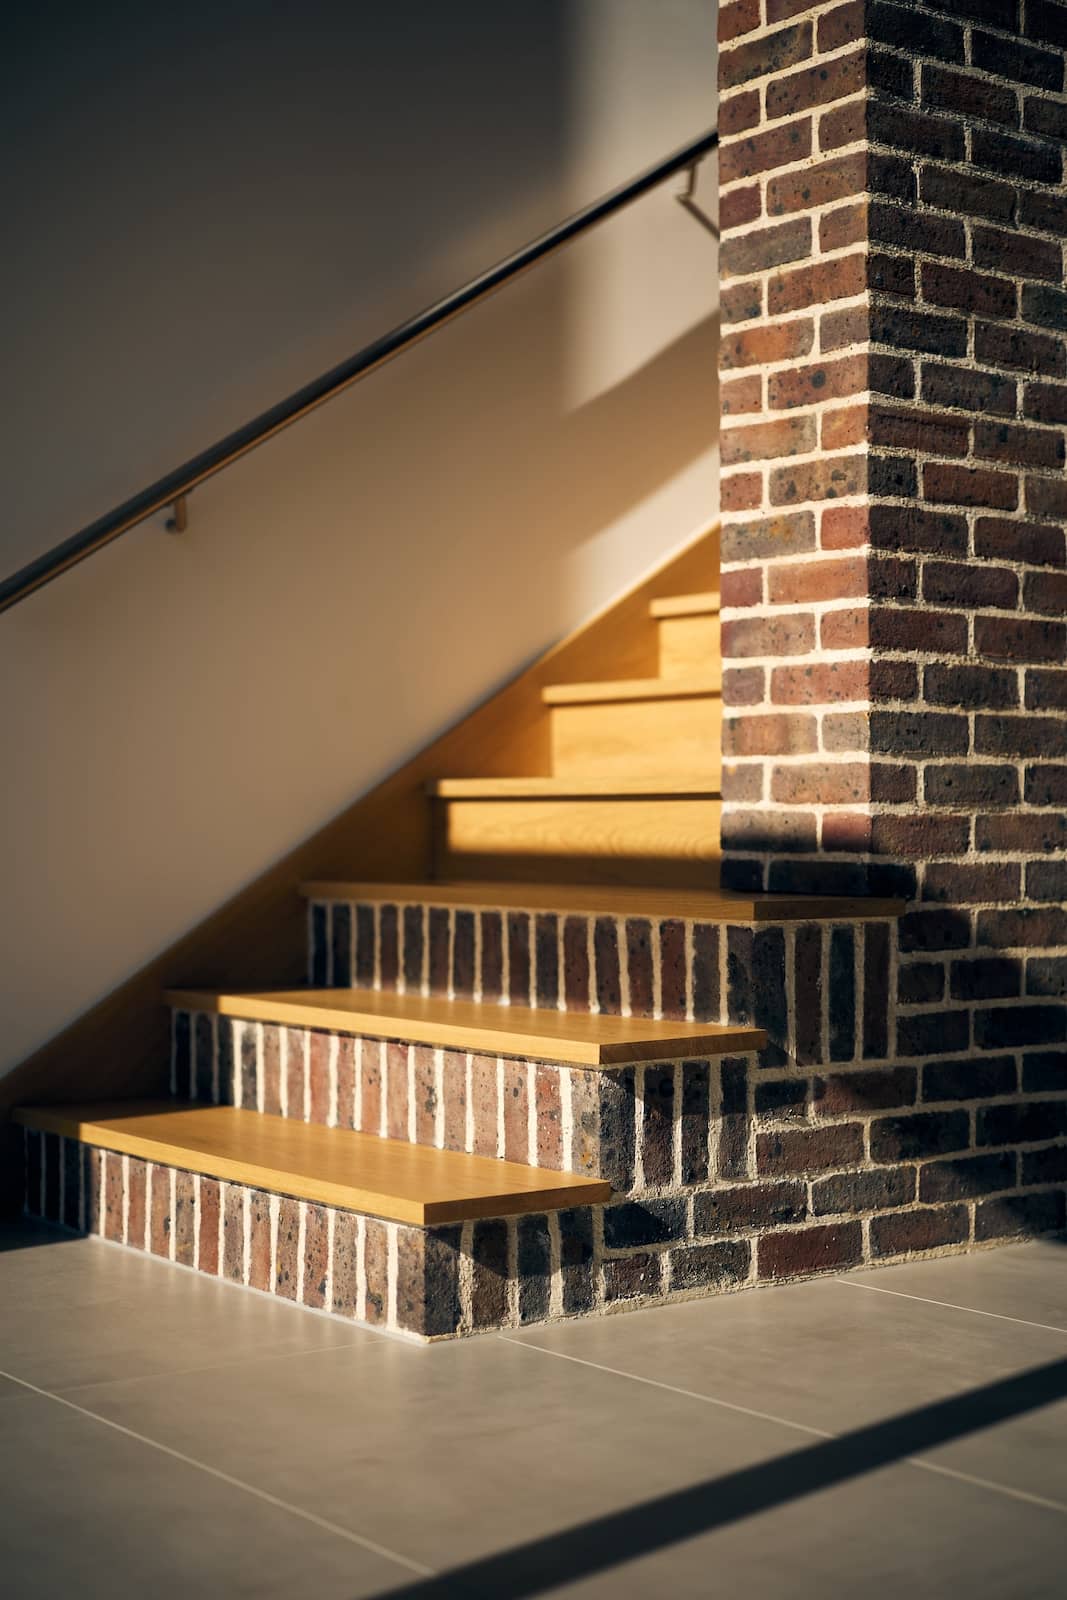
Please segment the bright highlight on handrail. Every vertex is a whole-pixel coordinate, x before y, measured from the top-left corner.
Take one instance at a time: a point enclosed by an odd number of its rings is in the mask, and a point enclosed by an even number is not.
[[[717,132],[710,131],[588,206],[297,391],[32,562],[0,583],[0,612],[10,608],[160,510],[182,500],[194,488],[337,395],[584,232],[678,172],[695,167],[718,143]],[[174,525],[184,525],[184,506]]]

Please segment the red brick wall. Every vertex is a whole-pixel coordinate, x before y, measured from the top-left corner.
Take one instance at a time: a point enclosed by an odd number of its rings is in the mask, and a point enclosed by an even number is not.
[[[1067,295],[1064,291],[1067,6],[1055,0],[854,0],[810,6],[791,0],[734,0],[720,11],[723,323],[724,881],[746,888],[898,891],[912,903],[894,933],[891,1059],[953,1056],[923,1063],[935,1100],[948,1067],[957,1093],[972,1100],[971,1146],[1056,1135],[1067,1085],[1067,477]],[[978,1104],[999,1073],[1005,1101],[992,1118]],[[951,1113],[936,1111],[930,1128],[952,1140]]]
[[[951,905],[928,919],[965,946],[1047,947],[1065,942],[1067,722],[1064,428],[1067,423],[1067,299],[1063,287],[1066,6],[1050,0],[953,0],[952,4],[857,0],[811,6],[792,0],[734,0],[720,9],[722,244],[723,565],[727,879],[739,887],[900,889],[926,905]],[[1063,985],[1063,968],[1026,974],[1032,993]],[[1022,967],[997,980],[1018,994]]]

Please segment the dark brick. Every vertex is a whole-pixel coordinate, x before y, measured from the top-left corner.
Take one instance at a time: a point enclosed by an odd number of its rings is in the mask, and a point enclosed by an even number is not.
[[[1067,372],[1067,362],[1062,341],[1048,336],[1019,330],[999,324],[980,322],[975,327],[975,355],[978,360],[1036,374],[1061,377]]]
[[[806,1079],[757,1079],[754,1091],[754,1108],[757,1119],[764,1122],[775,1122],[785,1120],[802,1120],[806,1117],[808,1100],[808,1083]]]
[[[901,952],[955,950],[968,948],[971,941],[971,921],[968,914],[954,910],[924,911],[905,913],[898,923],[898,937]]]
[[[452,987],[458,998],[469,998],[473,997],[475,982],[475,920],[473,912],[460,909],[455,912],[452,948]]]
[[[399,914],[397,906],[384,903],[379,910],[379,968],[382,987],[388,989],[395,988],[398,980],[399,970]]]
[[[585,916],[568,916],[564,925],[564,985],[566,1010],[588,1012],[590,1004],[590,984],[588,922]],[[665,1010],[664,1016],[673,1015]]]
[[[921,101],[926,105],[957,113],[969,119],[976,118],[998,122],[1013,128],[1018,128],[1019,114],[1017,95],[1009,89],[992,84],[976,74],[950,70],[927,63],[922,68]]]
[[[969,1234],[969,1214],[965,1205],[907,1211],[875,1217],[871,1222],[871,1252],[876,1257],[886,1257],[928,1250],[965,1242]]]
[[[1019,958],[989,957],[953,962],[951,972],[951,993],[954,999],[971,1000],[1019,996],[1022,984],[1022,970]]]
[[[901,964],[898,973],[898,1002],[902,1004],[928,1004],[943,998],[945,987],[945,968],[939,963],[916,963]]]
[[[975,650],[986,658],[1020,664],[1031,663],[1062,664],[1067,643],[1067,628],[1060,622],[1023,618],[995,618],[978,616],[975,620]]]
[[[660,1293],[662,1255],[645,1253],[604,1261],[603,1266],[605,1298],[608,1303],[628,1299],[643,1298]]]
[[[970,1142],[968,1113],[962,1111],[937,1113],[915,1113],[910,1115],[877,1119],[872,1123],[870,1132],[872,1160],[883,1163],[894,1163],[953,1152],[967,1148]]]
[[[980,217],[1010,225],[1016,220],[1017,192],[1013,185],[973,174],[962,174],[957,170],[924,163],[920,173],[920,195],[924,204],[971,218]]]
[[[644,1080],[641,1141],[645,1182],[652,1187],[664,1186],[672,1180],[674,1169],[674,1135],[675,1095],[674,1068],[670,1064],[662,1066],[650,1066],[645,1069]]]
[[[356,984],[362,987],[372,987],[374,982],[376,953],[376,940],[374,906],[360,903],[356,908],[355,919],[355,954],[354,975]],[[421,908],[407,908],[416,913],[421,922]],[[421,958],[420,966],[414,981],[421,982]],[[408,930],[405,923],[405,937]]]
[[[1067,17],[1061,0],[1027,0],[1025,22],[1025,36],[1033,41],[1063,48],[1067,45]]]
[[[1067,862],[1063,861],[1028,863],[1026,870],[1026,889],[1027,897],[1033,900],[1067,902]]]
[[[1037,1100],[978,1107],[976,1114],[976,1145],[982,1146],[1048,1142],[1067,1135],[1067,1100]]]
[[[403,966],[406,988],[417,990],[421,984],[424,960],[424,945],[425,941],[423,908],[413,905],[406,905],[403,909]],[[357,942],[358,960],[364,961],[363,949],[364,945],[362,929]],[[373,980],[373,964],[369,979],[362,972],[359,977],[361,984]]]
[[[721,1079],[718,1159],[720,1176],[728,1178],[740,1178],[748,1175],[748,1066],[742,1058],[724,1058],[721,1067]]]
[[[867,114],[869,137],[873,143],[889,145],[916,155],[924,155],[944,160],[961,162],[964,158],[966,146],[963,126],[959,122],[931,115],[928,109],[920,112],[899,107],[882,100],[873,99],[868,102]]]
[[[313,986],[326,987],[329,979],[328,964],[327,907],[320,904],[312,904],[310,914],[311,969]]]
[[[625,1192],[633,1186],[636,1134],[636,1113],[634,1069],[630,1068],[600,1074],[599,1093],[600,1158],[602,1176],[619,1192]]]
[[[870,335],[872,341],[898,348],[944,356],[964,356],[967,352],[967,323],[959,318],[880,304],[871,308]]]
[[[1067,998],[1067,956],[1032,958],[1027,961],[1026,970],[1026,991],[1027,995],[1052,996],[1062,999]]]
[[[1040,49],[975,29],[972,35],[972,60],[974,65],[1001,78],[1007,78],[1036,87],[1058,91],[1062,89],[1064,68],[1062,53]]]
[[[594,1302],[594,1255],[592,1213],[590,1207],[578,1207],[559,1212],[563,1312],[568,1315],[580,1314],[592,1310]]]
[[[807,1214],[805,1186],[797,1181],[773,1184],[752,1184],[718,1189],[696,1195],[694,1201],[694,1231],[697,1236],[739,1232],[802,1221]]]
[[[978,917],[977,936],[978,944],[998,948],[1030,948],[1053,947],[1067,942],[1067,910],[1049,907],[1037,909],[1029,908],[980,912]]]
[[[859,1222],[848,1222],[763,1235],[757,1242],[757,1276],[763,1280],[777,1280],[855,1265],[862,1257],[862,1234]]]
[[[522,1006],[530,1006],[531,999],[530,916],[524,912],[509,911],[506,922],[509,977],[509,995],[511,1003]]]
[[[1004,374],[969,370],[963,366],[948,366],[940,362],[924,362],[921,377],[923,399],[936,405],[957,406],[964,411],[992,411],[1000,416],[1014,416],[1016,412],[1016,378],[1005,378]]]
[[[551,1274],[551,1245],[547,1218],[542,1215],[528,1215],[517,1218],[517,1272],[519,1292],[519,1319],[521,1323],[539,1322],[547,1319],[550,1302]]]
[[[1062,175],[1062,159],[1058,151],[1036,140],[974,126],[971,135],[971,160],[975,166],[1012,178],[1022,177],[1030,181],[1050,185],[1059,183]]]
[[[1026,284],[1022,291],[1022,314],[1023,320],[1041,327],[1057,331],[1067,331],[1067,293],[1046,284]],[[1057,462],[1049,462],[1044,464],[1062,464],[1062,454]]]
[[[617,1015],[621,1012],[620,962],[617,927],[613,917],[597,917],[594,929],[594,951],[596,995],[599,1008],[602,1013]]]
[[[1058,1005],[1025,1005],[976,1011],[974,1015],[975,1044],[980,1048],[993,1049],[1062,1042],[1067,1039],[1067,1009]]]
[[[686,1014],[687,979],[685,945],[685,926],[683,922],[674,919],[661,922],[659,927],[661,967],[661,1007],[663,1016],[668,1019],[682,1019]]]
[[[975,1237],[978,1241],[1014,1235],[1032,1235],[1063,1230],[1065,1223],[1065,1197],[1063,1191],[1049,1191],[1023,1195],[1001,1196],[977,1205],[975,1215]]]
[[[874,0],[867,12],[867,35],[873,41],[899,48],[906,42],[909,53],[932,57],[954,63],[961,61],[964,55],[963,33],[961,28],[950,22],[917,11],[913,5],[897,5]]]
[[[822,930],[817,926],[801,926],[796,931],[795,964],[795,1027],[797,1062],[801,1065],[813,1065],[821,1060],[823,990],[822,981]]]
[[[967,753],[969,745],[969,728],[965,717],[940,713],[875,711],[870,715],[871,749],[879,753],[896,755],[961,755]]]
[[[994,1154],[955,1158],[949,1161],[927,1163],[920,1168],[919,1199],[931,1203],[961,1201],[1016,1186],[1016,1157],[1013,1151]]]
[[[625,925],[630,1007],[632,1015],[636,1017],[651,1017],[654,1009],[652,951],[651,947],[652,929],[648,920],[630,918]]]
[[[1067,1183],[1067,1144],[1058,1144],[1041,1149],[1022,1152],[1021,1182],[1024,1186],[1044,1184]]]
[[[975,726],[975,751],[980,754],[1026,756],[1055,756],[1067,754],[1067,725],[1062,718],[1031,716],[997,718],[977,716]]]
[[[838,1074],[814,1079],[813,1103],[817,1115],[863,1114],[868,1111],[913,1105],[916,1097],[917,1071],[911,1067],[897,1067]]]
[[[843,1213],[863,1213],[911,1203],[915,1199],[916,1171],[912,1166],[875,1171],[840,1174],[815,1182],[812,1187],[812,1209],[815,1216]]]
[[[863,1129],[857,1124],[837,1124],[817,1128],[785,1130],[763,1133],[757,1136],[756,1152],[757,1170],[760,1175],[780,1175],[817,1172],[857,1164],[863,1157]]]
[[[714,1287],[720,1289],[731,1287],[745,1281],[749,1275],[751,1260],[751,1245],[746,1241],[725,1241],[713,1244],[689,1246],[669,1252],[670,1272],[670,1291],[677,1292]]]
[[[686,1231],[686,1203],[684,1199],[664,1199],[658,1200],[632,1201],[606,1208],[604,1214],[604,1239],[607,1249],[625,1249],[665,1243],[684,1238]]]
[[[686,1185],[707,1180],[709,1170],[710,1096],[710,1069],[708,1061],[687,1061],[682,1064],[681,1143],[681,1182]]]
[[[1020,875],[1018,866],[1013,864],[931,863],[924,872],[922,899],[930,901],[977,903],[984,901],[1011,900],[1018,895]]]
[[[980,516],[975,523],[975,554],[980,557],[1062,567],[1067,563],[1067,543],[1063,529],[1047,525],[1036,524],[1030,518],[1020,522]]]

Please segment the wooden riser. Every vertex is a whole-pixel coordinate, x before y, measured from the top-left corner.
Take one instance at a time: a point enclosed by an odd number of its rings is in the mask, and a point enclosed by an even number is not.
[[[439,799],[434,875],[450,880],[535,880],[574,883],[606,883],[713,888],[719,884],[721,802],[701,797],[621,797],[528,799]]]
[[[666,617],[659,619],[659,668],[661,677],[670,679],[683,678],[711,670],[721,659],[720,621],[718,615],[698,615],[692,616]]]
[[[611,777],[636,776],[658,777],[704,775],[710,788],[718,788],[721,774],[721,698],[688,696],[591,704],[555,705],[551,707],[551,745],[553,772],[558,777],[596,776]]]

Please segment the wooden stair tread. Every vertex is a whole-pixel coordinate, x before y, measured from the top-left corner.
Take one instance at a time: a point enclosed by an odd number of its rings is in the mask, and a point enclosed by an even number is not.
[[[757,1028],[706,1023],[670,1022],[585,1013],[555,1011],[364,989],[330,988],[235,993],[168,991],[166,1002],[181,1009],[290,1026],[333,1030],[490,1055],[511,1055],[594,1068],[637,1062],[755,1050],[766,1042],[765,1032]]]
[[[24,1126],[169,1166],[306,1200],[421,1226],[603,1202],[611,1196],[606,1182],[489,1158],[453,1152],[246,1110],[176,1101],[155,1101],[19,1108],[13,1115]]]
[[[452,882],[396,883],[327,880],[302,883],[299,893],[309,900],[394,904],[428,904],[470,908],[519,908],[531,911],[688,919],[706,922],[762,922],[899,917],[906,903],[897,899],[776,894],[751,894],[721,889],[687,889],[508,882]]]
[[[649,605],[649,615],[657,619],[682,616],[711,615],[719,614],[720,606],[720,594],[715,591],[684,595],[663,597],[651,601]]]
[[[445,778],[430,783],[426,788],[432,797],[442,799],[553,799],[580,798],[701,796],[718,799],[721,795],[718,780],[704,775],[682,775],[666,774],[661,777],[578,776],[565,778],[542,776]]]
[[[706,673],[689,677],[667,678],[663,677],[553,684],[542,689],[542,701],[548,705],[591,704],[705,697],[719,697],[721,693],[721,678],[719,673]]]

